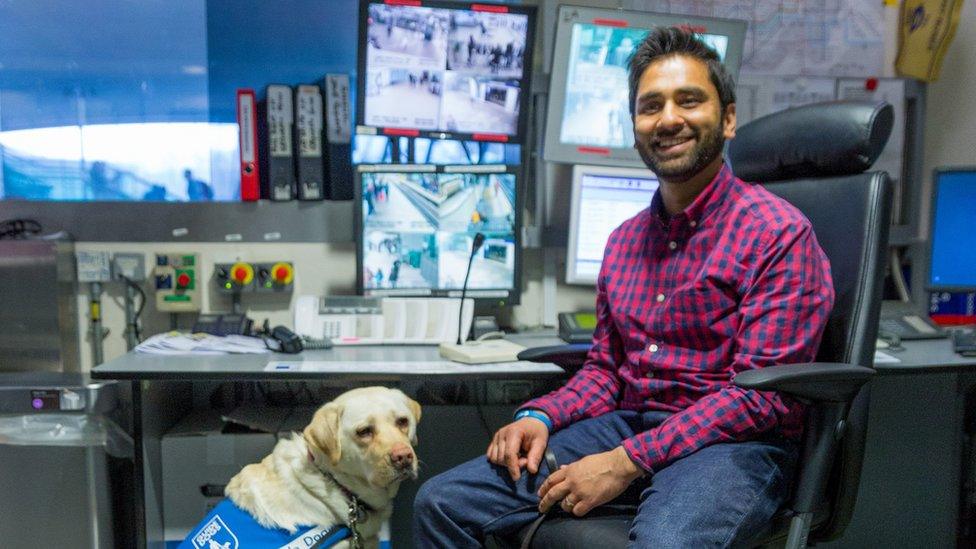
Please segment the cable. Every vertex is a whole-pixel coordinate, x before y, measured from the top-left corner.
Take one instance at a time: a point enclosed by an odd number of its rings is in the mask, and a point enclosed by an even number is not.
[[[482,426],[485,431],[490,443],[494,434],[488,423],[486,418],[481,404],[479,400],[475,398],[475,405],[478,417]]]
[[[122,274],[118,274],[118,278],[122,280],[126,285],[134,289],[139,294],[140,298],[139,306],[138,307],[134,314],[133,323],[133,328],[135,332],[136,341],[142,342],[142,330],[139,322],[147,301],[147,296],[143,289],[136,282]]]
[[[494,433],[487,421],[482,406],[482,401],[487,401],[487,385],[485,381],[481,380],[475,382],[475,392],[481,392],[481,395],[476,394],[473,399],[475,404],[476,409],[479,420],[487,435],[489,442],[492,440]],[[480,387],[481,391],[477,391]]]
[[[892,281],[898,294],[900,300],[904,302],[911,302],[911,297],[901,267],[901,260],[900,255],[897,249],[892,246],[889,253],[889,265]]]
[[[42,227],[40,223],[33,219],[25,218],[14,218],[0,222],[0,240],[5,239],[17,239],[42,233]]]

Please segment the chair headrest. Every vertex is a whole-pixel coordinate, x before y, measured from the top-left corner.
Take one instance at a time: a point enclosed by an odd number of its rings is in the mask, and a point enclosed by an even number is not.
[[[867,170],[879,156],[891,133],[894,116],[893,107],[885,102],[836,101],[802,106],[785,110],[756,119],[739,128],[729,147],[729,160],[736,176],[743,180],[764,183],[787,179],[823,177],[856,174]]]

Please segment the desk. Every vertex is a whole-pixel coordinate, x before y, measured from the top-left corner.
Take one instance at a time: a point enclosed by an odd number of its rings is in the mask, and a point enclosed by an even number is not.
[[[515,380],[552,378],[564,375],[564,371],[555,365],[520,362],[501,365],[451,366],[442,363],[434,346],[370,346],[366,347],[340,347],[327,350],[308,351],[295,355],[269,353],[257,355],[191,355],[167,356],[130,353],[95,368],[90,372],[93,379],[132,380],[132,416],[135,445],[135,501],[140,502],[135,513],[137,543],[141,547],[156,546],[163,540],[161,448],[161,437],[194,406],[193,383],[253,381],[310,381],[333,382],[339,385],[368,382],[388,384],[415,381],[453,380],[458,381]],[[419,431],[421,440],[437,438],[432,427],[440,411],[441,423],[449,423],[456,430],[463,425],[457,439],[441,436],[419,452],[442,444],[441,455],[423,459],[426,473],[438,473],[437,459],[449,459],[453,465],[459,462],[458,451],[475,456],[484,451],[488,441],[479,421],[482,412],[494,420],[494,428],[500,427],[511,414],[511,406],[476,411],[472,405],[469,410],[426,410]],[[528,346],[555,344],[551,332],[547,334],[530,334],[512,338],[515,342]],[[404,542],[409,536],[409,508],[408,512],[394,515],[394,536]],[[267,366],[271,361],[317,364],[315,369],[297,367],[283,371],[268,371]],[[418,487],[404,484],[398,497],[398,509],[410,500]],[[401,367],[411,363],[419,364],[416,370]],[[356,364],[368,365],[361,371],[356,370]],[[332,372],[327,367],[330,363],[337,366]],[[397,547],[408,547],[410,543],[398,543]],[[472,423],[479,427],[463,429]],[[423,431],[432,432],[428,438]]]
[[[879,375],[907,374],[928,374],[946,372],[966,373],[976,371],[976,357],[964,357],[953,351],[951,341],[947,339],[935,339],[933,340],[911,340],[902,342],[903,351],[893,351],[889,349],[882,349],[886,354],[898,358],[901,362],[874,365]]]
[[[821,545],[830,548],[893,547],[955,547],[958,524],[961,461],[965,423],[965,392],[976,383],[976,358],[964,357],[953,352],[949,339],[903,341],[904,351],[882,350],[902,362],[876,365],[877,374],[872,381],[865,456],[857,502],[851,524],[839,540]]]

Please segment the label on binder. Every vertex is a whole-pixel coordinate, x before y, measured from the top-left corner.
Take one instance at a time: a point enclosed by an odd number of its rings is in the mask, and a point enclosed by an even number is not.
[[[349,76],[345,74],[327,74],[326,79],[326,101],[328,117],[327,138],[329,143],[340,144],[350,143],[351,137],[350,90]]]
[[[295,194],[295,170],[292,141],[293,137],[294,112],[291,86],[274,84],[267,86],[266,111],[266,119],[268,150],[268,198],[277,201],[285,201],[293,199]]]
[[[318,87],[309,85],[298,86],[296,111],[297,115],[298,144],[298,153],[301,158],[320,157],[322,153],[321,137],[322,133],[322,99]]]
[[[292,153],[291,130],[293,122],[293,108],[290,90],[285,86],[268,86],[268,99],[269,150],[272,157],[290,157]]]
[[[260,187],[257,147],[256,112],[256,101],[254,89],[238,89],[237,94],[237,113],[239,129],[240,173],[241,181],[240,185],[241,199],[245,201],[255,201],[259,199]]]
[[[302,200],[319,200],[324,198],[323,175],[324,170],[322,137],[323,133],[323,122],[322,99],[320,88],[316,85],[299,85],[295,93],[296,119],[296,144],[298,191],[298,198]]]

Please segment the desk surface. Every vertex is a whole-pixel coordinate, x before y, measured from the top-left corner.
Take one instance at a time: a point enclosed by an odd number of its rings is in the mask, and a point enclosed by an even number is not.
[[[875,368],[881,374],[912,374],[932,372],[961,371],[971,371],[976,372],[976,357],[964,357],[953,351],[951,340],[943,339],[902,341],[903,351],[893,351],[889,349],[881,349],[887,354],[900,360],[898,363],[875,364]]]
[[[499,379],[551,377],[561,375],[564,371],[553,364],[537,364],[527,362],[479,365],[446,364],[433,346],[365,346],[361,347],[339,347],[324,351],[307,351],[297,355],[271,353],[258,355],[196,355],[166,356],[129,353],[92,369],[91,377],[97,379],[166,379],[173,380],[206,379],[226,380],[241,379],[323,379],[341,377],[345,380],[398,380],[417,376],[476,379]],[[898,363],[875,364],[875,368],[883,375],[955,371],[976,371],[976,357],[964,357],[954,352],[949,339],[903,341],[904,351],[882,350],[887,354],[899,359]],[[550,331],[537,334],[521,334],[510,339],[528,347],[562,344]],[[270,372],[268,366],[273,362],[293,365],[286,369]],[[417,368],[407,372],[403,365],[417,363]]]
[[[306,351],[295,355],[273,353],[221,355],[153,355],[131,352],[94,368],[90,377],[97,379],[162,380],[262,380],[276,379],[287,380],[341,379],[345,381],[388,381],[424,377],[478,379],[522,379],[559,376],[565,372],[557,365],[526,362],[474,365],[468,365],[447,361],[439,357],[437,348],[433,346],[342,346],[327,350]],[[554,337],[529,335],[511,338],[517,342],[528,347],[553,344]]]

